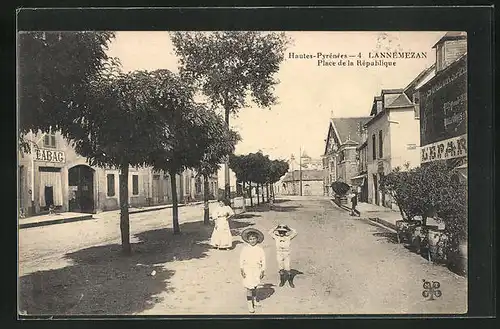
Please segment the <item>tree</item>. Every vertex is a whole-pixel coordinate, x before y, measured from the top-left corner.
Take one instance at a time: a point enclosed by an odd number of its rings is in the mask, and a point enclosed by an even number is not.
[[[224,108],[225,122],[229,126],[229,114],[235,114],[242,108],[247,107],[249,97],[258,107],[268,107],[276,103],[277,99],[273,93],[275,85],[279,82],[274,76],[278,71],[284,55],[288,41],[284,33],[247,31],[216,32],[171,32],[171,38],[174,45],[176,54],[180,57],[180,73],[196,82],[201,88],[202,92],[210,101],[213,108]],[[225,160],[225,196],[230,198],[229,169],[229,159]]]
[[[19,76],[18,87],[19,123],[20,146],[25,152],[29,152],[30,148],[28,143],[24,142],[23,136],[30,131],[34,133],[39,132],[59,131],[66,136],[71,135],[72,121],[81,116],[80,112],[88,100],[88,86],[99,77],[105,68],[116,63],[116,59],[110,58],[106,53],[108,44],[115,36],[113,32],[19,32],[18,37],[18,68]]]
[[[242,186],[243,192],[243,200],[242,211],[245,212],[246,210],[245,190],[245,186],[248,181],[245,169],[245,163],[246,159],[244,155],[238,155],[230,154],[228,163],[230,168],[235,174],[237,181],[242,183],[243,187]],[[250,192],[250,199],[251,197],[251,190]]]
[[[87,98],[84,102],[85,106],[79,109],[79,115],[68,128],[68,136],[77,153],[87,157],[89,164],[104,167],[112,167],[120,169],[120,226],[123,252],[127,254],[131,254],[130,237],[130,229],[128,207],[128,184],[129,166],[136,167],[145,166],[151,163],[150,157],[158,149],[167,147],[166,143],[170,136],[165,115],[172,111],[172,107],[181,101],[177,94],[178,89],[172,74],[167,70],[155,72],[138,71],[124,74],[112,75],[91,82]],[[160,107],[157,99],[161,99],[162,103]]]
[[[401,210],[406,216],[407,219],[411,219],[417,216],[422,216],[424,226],[428,217],[436,215],[444,221],[446,229],[452,238],[460,239],[466,237],[467,217],[467,189],[465,184],[454,178],[455,173],[442,162],[437,161],[406,171],[402,171],[398,168],[385,177],[381,181],[381,186],[385,191],[389,191],[394,198]]]
[[[411,220],[415,216],[414,212],[410,207],[410,200],[406,200],[410,196],[409,187],[410,189],[408,174],[409,176],[408,168],[406,168],[406,171],[402,171],[400,167],[396,167],[392,172],[387,175],[384,175],[381,179],[380,184],[382,192],[389,194],[392,198],[397,204],[401,214],[403,220]]]
[[[200,134],[200,142],[198,145],[198,149],[202,154],[200,162],[194,168],[197,172],[197,174],[202,176],[204,180],[204,224],[209,225],[209,187],[208,182],[209,177],[217,172],[223,159],[233,153],[237,142],[241,139],[237,133],[229,129],[223,120],[213,111],[205,109],[202,114],[202,125],[196,129]]]
[[[184,94],[182,98],[184,101],[175,104],[167,115],[168,126],[170,134],[164,144],[166,147],[158,149],[151,156],[153,167],[158,170],[163,170],[169,173],[171,180],[173,212],[173,222],[174,234],[180,234],[180,229],[178,215],[178,201],[176,193],[176,183],[175,176],[187,168],[200,168],[206,165],[204,169],[206,173],[211,172],[214,159],[209,157],[210,152],[214,155],[209,147],[210,139],[217,139],[221,137],[214,137],[219,128],[214,128],[217,123],[210,115],[210,113],[203,105],[192,102],[193,90],[189,84],[182,78],[176,77],[178,86],[175,90],[183,90]],[[236,143],[237,138],[235,134],[226,130],[225,136],[227,144],[222,146],[218,151],[226,152],[228,147],[231,151],[231,143]]]
[[[275,196],[274,191],[274,184],[280,180],[282,176],[286,174],[288,172],[289,166],[288,162],[283,160],[273,160],[270,165],[268,180],[271,185],[271,196],[274,200]]]

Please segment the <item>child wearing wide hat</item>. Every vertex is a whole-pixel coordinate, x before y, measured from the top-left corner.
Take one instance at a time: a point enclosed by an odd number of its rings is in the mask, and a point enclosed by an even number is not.
[[[291,240],[297,236],[297,231],[283,224],[279,224],[279,225],[270,230],[269,233],[276,243],[277,257],[279,270],[280,282],[279,286],[282,287],[288,280],[290,287],[294,288],[295,286],[293,282],[294,278],[290,270],[290,262]]]
[[[240,268],[244,286],[247,290],[247,305],[250,313],[254,313],[255,311],[254,307],[260,305],[257,299],[257,287],[261,282],[261,280],[264,276],[264,272],[266,267],[265,254],[263,248],[259,245],[264,239],[263,233],[256,229],[252,228],[246,228],[241,234],[242,239],[247,243],[243,248],[240,255]]]

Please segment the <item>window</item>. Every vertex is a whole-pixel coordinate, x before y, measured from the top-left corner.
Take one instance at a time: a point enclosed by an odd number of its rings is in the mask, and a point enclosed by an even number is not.
[[[383,137],[382,130],[380,130],[379,133],[379,158],[383,158]]]
[[[202,182],[200,177],[199,176],[196,180],[195,187],[196,194],[198,194],[202,193]]]
[[[132,175],[132,194],[134,195],[138,195],[139,193],[139,184],[138,175]]]
[[[48,133],[44,135],[44,141],[43,143],[44,147],[51,148],[56,148],[56,141],[55,134],[52,133]]]
[[[115,175],[113,174],[108,174],[107,177],[107,196],[110,197],[115,196]]]
[[[372,155],[374,161],[376,158],[376,138],[374,134],[372,136]]]

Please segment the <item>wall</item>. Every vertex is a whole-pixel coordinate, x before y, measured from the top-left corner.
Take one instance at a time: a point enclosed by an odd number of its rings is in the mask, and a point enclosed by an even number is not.
[[[357,147],[351,146],[347,147],[341,147],[341,149],[344,153],[344,160],[338,164],[339,170],[339,178],[340,176],[345,183],[351,184],[351,178],[356,176],[358,173],[357,155],[356,148]]]
[[[315,196],[319,196],[323,195],[323,182],[321,181],[304,181],[302,182],[303,186],[303,194],[304,196],[308,195]]]
[[[302,181],[302,195],[307,195],[320,196],[324,195],[324,184],[323,180],[316,180],[312,181]],[[281,187],[279,188],[280,194],[285,195],[300,195],[300,181],[295,181],[293,182],[285,182],[281,184],[286,186],[286,188]]]
[[[444,67],[442,68],[445,68],[467,51],[467,41],[466,39],[462,39],[460,40],[449,40],[444,42]]]
[[[368,203],[375,203],[375,189],[373,177],[373,173],[379,175],[379,161],[383,166],[383,173],[386,174],[390,172],[391,168],[390,156],[391,154],[391,138],[389,128],[389,121],[387,112],[371,122],[367,127],[367,160],[368,182]],[[379,159],[379,131],[382,130],[383,150],[383,155],[382,159]],[[375,134],[376,159],[373,158],[373,146],[372,135]],[[379,190],[379,200],[382,196]]]
[[[403,167],[404,163],[408,161],[410,163],[410,167],[416,167],[420,165],[420,123],[414,116],[413,107],[407,107],[409,108],[395,109],[391,109],[389,113],[389,120],[397,123],[390,123],[390,158],[391,167],[395,168],[398,166]]]

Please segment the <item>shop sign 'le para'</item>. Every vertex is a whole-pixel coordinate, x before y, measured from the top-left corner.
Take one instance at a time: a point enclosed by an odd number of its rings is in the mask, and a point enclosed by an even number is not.
[[[467,135],[465,134],[460,136],[444,140],[434,143],[426,145],[421,147],[421,163],[431,162],[437,160],[444,160],[466,156],[467,156]]]
[[[38,161],[56,163],[65,163],[65,153],[62,151],[46,149],[45,149],[40,148],[35,150],[35,160]]]

